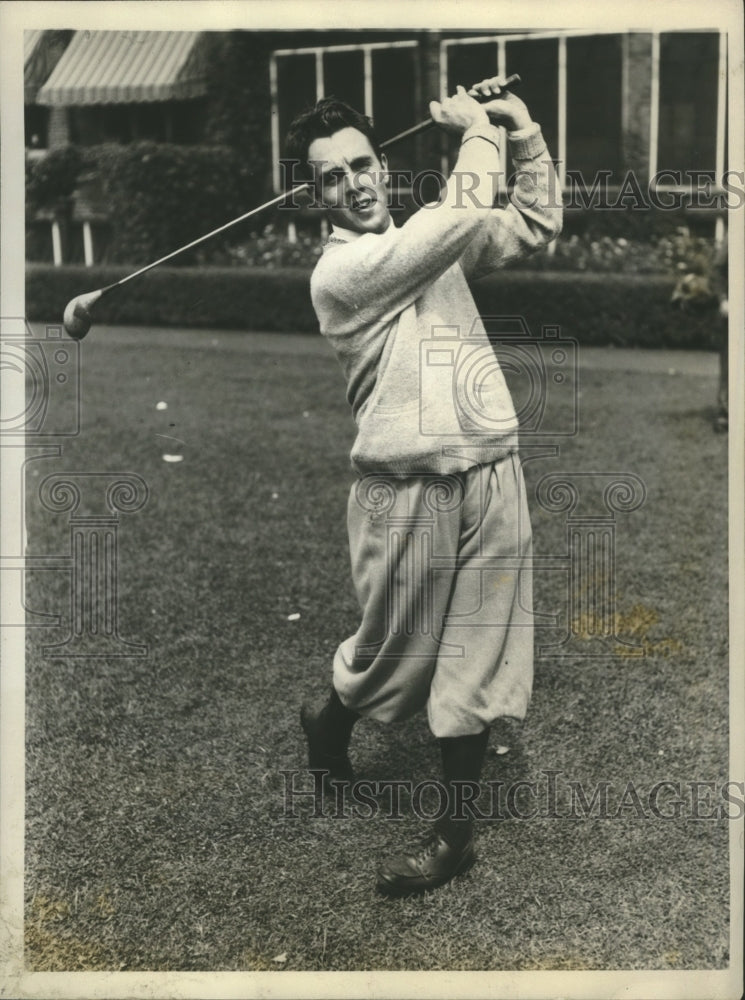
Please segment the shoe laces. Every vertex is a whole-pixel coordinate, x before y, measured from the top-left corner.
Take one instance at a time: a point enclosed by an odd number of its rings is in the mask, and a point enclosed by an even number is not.
[[[424,861],[434,856],[438,850],[441,837],[437,832],[433,832],[424,839],[419,844],[414,853],[417,861]]]

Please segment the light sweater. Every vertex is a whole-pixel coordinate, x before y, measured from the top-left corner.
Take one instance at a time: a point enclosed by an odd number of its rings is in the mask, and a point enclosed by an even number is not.
[[[408,476],[423,473],[448,474],[502,458],[517,448],[518,422],[509,392],[467,282],[547,243],[561,231],[562,214],[555,172],[538,124],[509,135],[512,157],[521,178],[506,208],[494,207],[494,178],[500,169],[498,148],[499,130],[493,126],[474,126],[464,133],[457,162],[438,204],[421,208],[400,228],[391,223],[383,234],[361,233],[335,229],[311,277],[311,295],[321,331],[334,348],[347,380],[347,395],[358,429],[350,458],[354,471]],[[478,178],[475,200],[466,193]]]

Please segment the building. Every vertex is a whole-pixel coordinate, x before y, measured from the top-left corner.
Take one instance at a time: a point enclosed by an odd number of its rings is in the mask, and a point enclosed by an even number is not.
[[[379,134],[387,138],[425,117],[428,100],[492,74],[519,72],[523,81],[521,92],[544,131],[563,182],[581,180],[589,187],[600,173],[609,185],[620,187],[631,170],[641,185],[657,177],[676,190],[695,187],[704,175],[717,187],[726,169],[727,38],[715,27],[709,31],[615,32],[554,30],[504,33],[436,31],[343,32],[114,32],[110,31],[26,32],[26,143],[31,151],[73,143],[81,145],[149,139],[175,143],[216,142],[239,146],[261,163],[266,185],[256,195],[279,193],[287,181],[280,164],[287,125],[298,111],[325,95],[334,94],[372,115]],[[435,131],[397,146],[389,158],[394,169],[446,171],[453,152],[443,135]],[[77,222],[87,230],[85,260],[95,257],[90,227],[101,220],[86,210],[84,196],[76,209]]]

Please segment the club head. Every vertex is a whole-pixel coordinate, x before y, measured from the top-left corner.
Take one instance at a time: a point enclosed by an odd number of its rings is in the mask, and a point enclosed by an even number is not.
[[[91,326],[92,321],[89,308],[103,295],[103,288],[89,293],[85,293],[74,298],[67,304],[63,316],[63,324],[68,335],[74,339],[79,340],[86,336]]]

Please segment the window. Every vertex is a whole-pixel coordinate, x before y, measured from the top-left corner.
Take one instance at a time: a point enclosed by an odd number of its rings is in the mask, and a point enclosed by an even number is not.
[[[314,104],[316,100],[316,71],[315,54],[309,53],[277,59],[276,65],[277,81],[277,114],[272,116],[278,123],[278,131],[281,138],[279,150],[275,151],[274,164],[285,152],[285,138],[290,124],[297,115]],[[278,182],[275,189],[280,190]]]
[[[416,41],[396,41],[375,43],[274,51],[271,58],[273,129],[274,188],[277,192],[281,191],[283,178],[279,161],[285,153],[285,138],[291,122],[299,113],[311,107],[323,96],[334,96],[374,119],[376,132],[381,141],[415,124],[421,114],[420,106],[421,100]],[[410,142],[403,142],[390,151],[389,162],[392,169],[411,165]]]
[[[447,94],[453,94],[457,85],[462,85],[467,89],[472,85],[482,79],[496,75],[498,71],[498,51],[497,44],[491,40],[486,42],[457,45],[450,45],[447,50]]]
[[[718,73],[719,69],[719,34],[676,32],[660,34],[658,162],[656,169],[680,171],[695,170],[716,171]]]
[[[444,61],[445,79],[441,81],[441,85],[447,95],[452,95],[459,84],[467,88],[487,77],[497,75],[499,71],[499,49],[496,39],[492,37],[481,39],[476,37],[468,39],[449,39],[443,42],[445,55]],[[440,168],[444,174],[448,174],[454,165],[457,155],[459,143],[455,137],[448,136],[441,141],[445,143],[448,152],[443,156]]]
[[[48,130],[49,108],[34,104],[27,104],[24,108],[25,142],[25,147],[35,150],[48,148]]]
[[[413,126],[423,117],[416,49],[406,48],[382,49],[372,51],[372,94],[373,100],[372,115],[377,136],[383,141]],[[417,141],[413,137],[396,144],[387,153],[389,165],[393,170],[411,170],[416,163]]]
[[[540,123],[551,155],[566,160],[566,168],[580,171],[588,178],[600,169],[609,170],[618,178],[621,169],[622,75],[622,36],[618,34],[593,34],[586,32],[536,32],[478,38],[448,39],[442,43],[446,50],[446,89],[450,94],[458,83],[469,84],[501,70],[507,74],[518,73],[523,81],[518,92],[528,106],[534,119]],[[500,62],[500,48],[504,50],[504,62]]]
[[[323,57],[323,90],[324,96],[334,96],[359,110],[363,110],[365,106],[364,53],[360,50],[353,51],[326,52]],[[315,93],[315,83],[312,92]]]
[[[588,182],[597,172],[611,170],[613,180],[620,181],[621,158],[622,88],[621,35],[593,35],[567,38],[567,126],[566,153],[567,165],[570,169],[580,171]]]
[[[192,143],[199,142],[203,131],[205,108],[202,98],[187,101],[153,102],[134,104],[113,104],[84,106],[70,108],[71,140],[80,145],[93,145],[104,142],[117,142],[124,143],[148,140],[158,142]]]
[[[523,83],[517,92],[527,105],[534,120],[539,122],[549,150],[554,157],[558,156],[558,100],[557,91],[558,69],[558,41],[554,39],[537,38],[518,40],[506,44],[506,74],[519,73]]]

